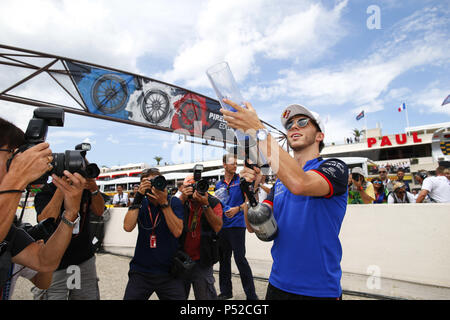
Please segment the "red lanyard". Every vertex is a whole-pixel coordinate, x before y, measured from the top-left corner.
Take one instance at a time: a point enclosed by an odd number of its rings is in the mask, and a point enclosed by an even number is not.
[[[149,215],[152,225],[150,239],[150,248],[157,248],[157,244],[155,232],[155,229],[157,225],[159,216],[161,212],[160,210],[156,216],[155,220],[153,220],[152,213],[150,207],[150,205],[148,205]]]
[[[151,231],[152,229],[152,234],[154,234],[154,229],[156,228],[159,216],[160,216],[160,212],[158,212],[158,214],[156,216],[155,220],[153,220],[152,214],[151,210],[150,205],[148,205],[149,215],[152,225]]]
[[[194,235],[198,222],[198,221],[200,218],[200,217],[202,210],[201,206],[200,205],[196,213],[195,210],[195,209],[192,205],[192,203],[189,203],[190,211],[191,212],[192,210],[193,214],[191,218],[189,231],[193,233]]]

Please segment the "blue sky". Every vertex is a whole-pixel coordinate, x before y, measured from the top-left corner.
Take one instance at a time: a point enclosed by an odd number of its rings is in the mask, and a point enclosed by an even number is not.
[[[251,102],[262,119],[281,129],[279,118],[284,107],[292,103],[300,103],[317,112],[326,120],[326,142],[342,143],[351,133],[353,128],[364,129],[364,120],[356,121],[355,116],[364,109],[369,129],[381,124],[383,135],[404,132],[406,124],[405,113],[396,111],[403,102],[407,104],[410,127],[450,121],[450,105],[440,106],[450,91],[450,8],[448,1],[234,1],[38,1],[0,1],[0,43],[63,56],[129,71],[184,87],[215,98],[204,72],[208,67],[223,60],[228,61],[245,98]],[[67,114],[64,128],[50,128],[48,138],[54,153],[70,149],[83,140],[92,143],[89,160],[108,166],[140,162],[155,163],[154,156],[163,156],[163,162],[177,163],[220,158],[223,150],[178,142],[178,135],[75,115]],[[33,107],[0,101],[0,116],[12,121],[24,130],[32,114]],[[16,90],[24,95],[62,102],[66,99],[45,81],[23,85]],[[19,76],[4,68],[0,70],[0,91]],[[374,11],[367,12],[369,5],[379,8],[380,29],[367,28]]]

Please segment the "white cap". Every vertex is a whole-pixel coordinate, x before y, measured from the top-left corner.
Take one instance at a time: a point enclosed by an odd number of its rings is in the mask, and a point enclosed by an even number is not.
[[[365,176],[363,169],[360,167],[354,167],[353,169],[352,167],[351,173],[356,173],[362,175],[364,178]]]
[[[313,111],[308,110],[306,107],[296,104],[292,104],[287,107],[283,112],[281,116],[281,121],[282,125],[286,128],[286,125],[289,119],[297,115],[304,115],[310,118],[316,122],[319,127],[321,132],[325,133],[325,128],[324,124],[320,118],[319,114]]]

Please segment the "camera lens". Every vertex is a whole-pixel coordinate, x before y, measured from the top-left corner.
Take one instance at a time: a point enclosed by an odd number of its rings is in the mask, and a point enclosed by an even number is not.
[[[78,150],[66,150],[65,153],[65,169],[72,173],[73,173],[77,172],[84,176],[85,176],[85,172],[86,164],[84,158]]]
[[[197,182],[196,183],[195,188],[199,193],[203,195],[207,192],[209,188],[209,184],[208,184],[207,180],[202,179]]]
[[[89,178],[97,178],[100,173],[100,169],[98,167],[95,163],[92,163],[86,166],[86,177]]]
[[[152,186],[161,191],[162,191],[166,188],[167,184],[167,182],[164,176],[158,176],[149,181],[151,182]]]

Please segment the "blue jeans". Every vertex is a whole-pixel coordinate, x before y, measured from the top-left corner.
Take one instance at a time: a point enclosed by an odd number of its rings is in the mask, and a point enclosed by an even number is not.
[[[246,252],[245,243],[245,238],[246,228],[236,227],[231,228],[223,228],[219,233],[219,252],[220,256],[219,263],[220,261],[219,274],[219,286],[222,295],[232,295],[231,266],[231,256],[233,253],[235,262],[239,271],[240,276],[243,288],[246,295],[247,299],[252,300],[257,299],[257,294],[256,296],[252,272],[247,260],[245,257]]]

